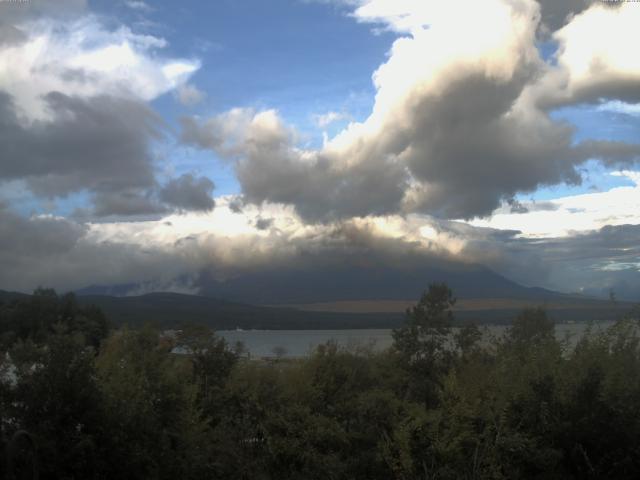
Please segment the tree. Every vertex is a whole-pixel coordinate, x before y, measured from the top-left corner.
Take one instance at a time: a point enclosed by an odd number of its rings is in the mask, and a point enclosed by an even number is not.
[[[197,387],[199,404],[213,425],[218,422],[225,398],[225,385],[239,357],[238,352],[230,349],[225,339],[217,336],[209,327],[198,325],[186,325],[180,332],[177,339],[180,346],[186,349],[192,368],[193,382]]]
[[[150,328],[146,327],[138,331],[124,330],[115,332],[104,345],[96,362],[99,381],[110,422],[109,437],[110,478],[202,478],[208,476],[206,429],[207,424],[200,411],[197,400],[197,389],[192,380],[188,358],[171,354],[171,346],[161,343],[159,333]]]
[[[545,310],[539,306],[535,308],[528,308],[522,311],[514,321],[512,325],[507,332],[507,341],[515,345],[516,347],[525,348],[529,346],[536,346],[555,339],[555,326],[553,320],[549,318]]]
[[[475,349],[482,337],[482,332],[475,323],[470,323],[461,327],[454,336],[455,343],[458,349],[463,356],[467,355]]]
[[[405,325],[393,331],[393,348],[397,355],[401,365],[407,372],[409,376],[409,383],[408,387],[416,397],[428,405],[432,404],[437,401],[438,390],[442,387],[441,381],[444,374],[450,366],[452,358],[452,354],[448,346],[453,318],[452,308],[456,301],[450,288],[445,283],[435,283],[430,285],[427,291],[423,293],[417,305],[407,310],[407,319]]]
[[[97,307],[91,305],[87,306],[80,305],[72,292],[59,297],[53,289],[37,288],[31,297],[19,298],[0,306],[0,331],[7,340],[2,343],[12,343],[17,339],[30,339],[41,345],[46,343],[51,334],[81,334],[85,344],[98,349],[102,340],[107,337],[109,329],[108,321],[102,311]]]
[[[90,478],[100,466],[101,447],[103,443],[102,428],[105,424],[100,392],[95,377],[94,354],[86,348],[79,336],[59,335],[50,335],[46,345],[39,347],[16,344],[11,356],[17,365],[17,381],[16,386],[3,393],[3,408],[8,418],[12,419],[10,426],[28,431],[35,439],[39,453],[42,478]]]

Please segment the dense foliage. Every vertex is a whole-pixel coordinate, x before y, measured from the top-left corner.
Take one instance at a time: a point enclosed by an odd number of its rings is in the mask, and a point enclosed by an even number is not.
[[[635,314],[603,331],[593,327],[578,341],[556,340],[553,324],[542,309],[524,310],[502,338],[489,339],[474,325],[451,330],[453,297],[446,285],[433,285],[408,313],[405,325],[394,332],[394,346],[381,354],[366,348],[346,350],[333,343],[322,345],[307,359],[249,360],[205,328],[187,327],[174,336],[148,328],[109,330],[100,310],[78,307],[72,295],[60,297],[47,290],[0,305],[0,405],[2,437],[7,440],[17,430],[29,431],[38,446],[40,477],[46,479],[130,478],[135,479],[363,479],[640,478],[640,334]],[[183,354],[172,353],[178,344]]]

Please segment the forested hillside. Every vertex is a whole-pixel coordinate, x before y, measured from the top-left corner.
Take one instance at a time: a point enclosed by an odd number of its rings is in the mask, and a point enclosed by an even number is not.
[[[9,298],[0,305],[0,406],[3,443],[20,431],[31,438],[37,450],[8,448],[3,465],[4,473],[29,478],[36,458],[40,478],[251,479],[327,479],[593,478],[630,479],[640,476],[640,334],[637,310],[604,332],[594,327],[572,347],[554,337],[554,325],[541,308],[522,311],[504,336],[481,346],[479,329],[472,324],[451,331],[453,295],[445,285],[433,284],[408,313],[404,325],[394,331],[394,345],[382,354],[363,349],[348,351],[328,342],[304,360],[247,360],[240,345],[231,347],[205,327],[185,327],[175,336],[167,336],[151,328],[109,330],[107,320],[98,309],[78,305],[72,295],[59,297],[51,290],[38,290],[34,296]],[[171,353],[178,344],[188,355]]]

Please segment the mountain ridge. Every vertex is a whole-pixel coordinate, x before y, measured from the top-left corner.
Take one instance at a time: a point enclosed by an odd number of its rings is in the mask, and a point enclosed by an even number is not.
[[[83,305],[95,305],[101,308],[115,326],[129,325],[136,326],[148,323],[160,328],[179,328],[182,324],[193,323],[207,325],[215,330],[244,329],[287,330],[303,330],[395,328],[402,324],[405,317],[405,307],[418,301],[397,302],[399,308],[373,311],[362,310],[316,309],[305,306],[260,306],[222,300],[204,296],[165,292],[156,292],[138,296],[121,297],[98,295],[77,295],[78,302]],[[588,299],[581,301],[575,298],[560,302],[546,304],[549,316],[557,322],[613,320],[620,317],[631,309],[632,303],[621,302],[613,305],[605,301]],[[509,324],[526,306],[536,306],[537,302],[515,302],[502,299],[487,299],[494,305],[482,305],[483,301],[475,302],[463,301],[468,307],[455,308],[454,316],[457,323],[474,322],[482,324]],[[9,302],[29,298],[27,294],[0,291],[0,302]]]
[[[244,274],[224,280],[217,280],[214,272],[201,272],[195,280],[178,279],[171,284],[179,290],[196,290],[197,295],[256,305],[280,305],[360,300],[397,300],[418,299],[429,284],[439,282],[447,283],[458,298],[504,298],[543,301],[576,296],[537,287],[525,287],[483,266],[470,266],[448,265],[411,268],[334,266],[302,270],[293,268]],[[143,292],[172,290],[149,282],[100,286],[96,285],[77,290],[78,295],[101,295],[124,296],[137,295]]]

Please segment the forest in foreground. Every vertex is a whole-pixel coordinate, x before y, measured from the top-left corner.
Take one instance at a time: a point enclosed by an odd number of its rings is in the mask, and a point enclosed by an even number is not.
[[[556,340],[553,323],[542,309],[523,310],[503,337],[481,342],[481,332],[474,324],[452,330],[454,296],[445,284],[433,284],[407,313],[404,325],[393,331],[394,345],[383,353],[364,348],[344,349],[331,342],[320,346],[308,357],[299,359],[248,360],[240,345],[230,346],[204,326],[185,326],[175,337],[149,327],[110,329],[108,320],[98,308],[79,305],[73,295],[59,296],[51,290],[37,290],[33,296],[0,304],[0,402],[3,474],[10,478],[79,479],[387,479],[640,478],[640,335],[637,309],[604,331],[593,325],[579,341]],[[178,344],[190,354],[171,353]]]

